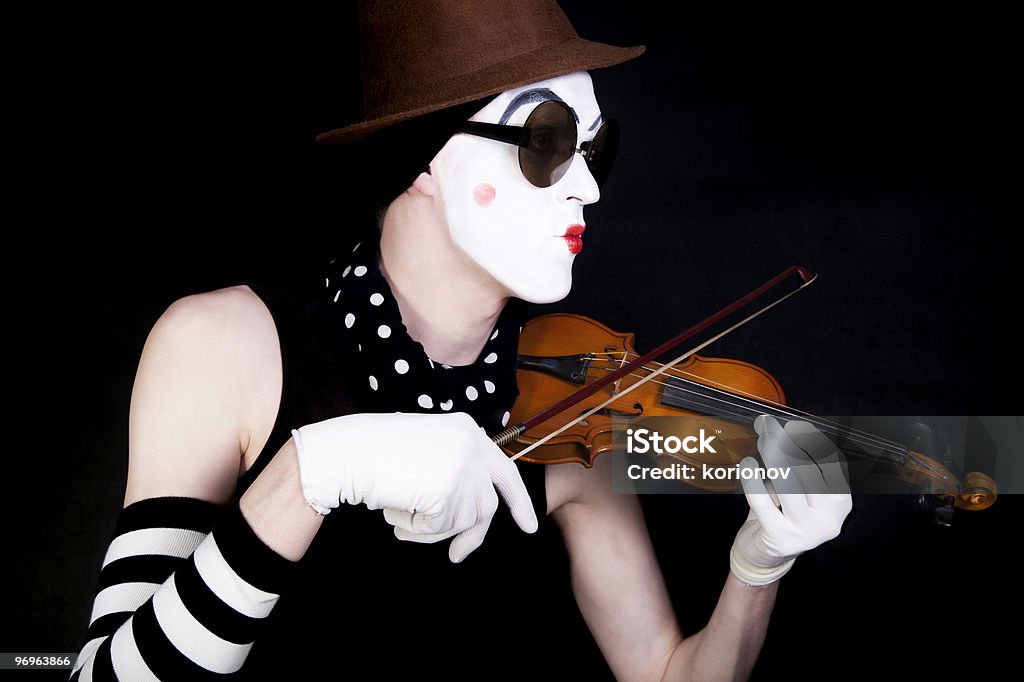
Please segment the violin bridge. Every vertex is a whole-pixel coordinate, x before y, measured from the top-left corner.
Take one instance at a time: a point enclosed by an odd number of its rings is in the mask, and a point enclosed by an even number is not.
[[[622,378],[621,378],[612,383],[612,395],[616,395],[619,393],[620,385]],[[626,363],[626,358],[625,352],[620,360],[620,370]]]

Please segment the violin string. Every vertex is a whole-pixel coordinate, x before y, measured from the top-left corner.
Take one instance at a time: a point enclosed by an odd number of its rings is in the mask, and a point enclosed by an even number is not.
[[[881,446],[887,446],[902,449],[902,445],[893,441],[887,440],[872,434],[847,427],[825,420],[810,413],[774,402],[719,382],[675,368],[666,373],[675,377],[679,380],[706,390],[718,392],[727,398],[740,398],[760,407],[768,406],[777,410],[779,414],[789,418],[800,417],[835,430],[837,434],[845,430],[847,435],[857,434],[866,441],[872,441]],[[703,395],[698,391],[687,391],[685,388],[664,382],[656,382],[660,385],[672,388],[695,395]],[[720,401],[751,413],[755,410],[730,403],[723,397]],[[724,388],[720,389],[702,382],[708,382]],[[700,382],[694,381],[688,377],[700,378]],[[704,395],[715,400],[715,396]],[[625,355],[629,354],[624,352],[617,352]],[[598,368],[607,371],[607,368]]]
[[[588,408],[554,430],[541,437],[515,454],[509,459],[516,460],[594,414],[656,377],[671,369],[681,362],[728,333],[747,323],[779,304],[807,286],[808,282],[799,288],[740,320],[667,363],[651,371],[647,376],[640,378],[630,386],[618,390],[619,380],[613,390],[615,392],[598,405]],[[526,422],[522,422],[515,429],[521,432],[526,430]],[[536,421],[543,412],[526,421]],[[619,371],[627,370],[631,365],[623,365]],[[599,385],[595,384],[589,388],[594,389]],[[607,380],[612,374],[600,381]],[[560,408],[561,412],[565,410],[564,406]]]
[[[680,382],[694,385],[701,389],[714,391],[728,397],[739,398],[760,407],[769,407],[790,418],[799,416],[827,431],[833,431],[838,437],[845,431],[846,437],[852,440],[858,439],[865,443],[869,443],[878,447],[890,447],[907,457],[920,467],[928,470],[943,480],[950,480],[948,476],[930,464],[931,460],[923,455],[916,453],[900,443],[879,437],[875,435],[828,421],[806,412],[754,397],[739,395],[730,387],[728,392],[687,379],[682,375],[695,376],[672,367],[670,362],[667,370],[659,370],[667,375],[672,369],[678,373],[674,375]],[[740,411],[731,416],[749,417],[762,414],[764,410],[758,410],[730,402],[726,399],[687,389],[678,385],[658,380],[657,385],[669,387],[690,394],[712,399],[733,407]],[[535,442],[511,458],[517,459],[550,438],[570,427],[575,422],[571,422],[545,437]],[[586,412],[579,417],[586,418],[614,400],[614,396]],[[600,355],[629,355],[622,352],[589,353],[593,357]],[[628,375],[641,380],[652,381],[639,374],[632,373]],[[870,455],[871,459],[887,459],[884,454],[872,455],[865,453]],[[622,394],[628,393],[633,387],[623,389]],[[643,367],[652,374],[659,371]],[[600,367],[605,372],[615,371],[604,367]],[[661,367],[665,366],[661,363],[652,363]]]
[[[900,443],[879,438],[873,434],[862,432],[858,435],[857,430],[811,416],[807,421],[814,424],[824,432],[829,433],[836,437],[843,437],[847,440],[865,446],[872,446],[885,449],[893,449],[902,455],[907,456],[917,464],[944,479],[948,478],[944,473],[933,467],[925,457],[910,450]],[[712,399],[722,404],[732,407],[739,411],[728,413],[728,416],[752,418],[771,410],[755,409],[737,404],[699,391],[689,390],[681,386],[664,382],[655,382],[660,385],[669,387],[681,392]],[[684,379],[680,379],[704,389],[715,389]],[[786,414],[784,410],[777,409],[778,414],[791,418],[798,415]],[[870,455],[875,459],[892,459],[882,454]],[[751,400],[756,406],[765,407],[770,404]],[[630,374],[634,377],[643,378],[639,374]],[[727,410],[721,408],[720,413],[726,414]]]
[[[928,463],[927,459],[919,455],[900,443],[879,437],[873,434],[837,424],[800,410],[791,410],[789,414],[784,407],[776,403],[758,398],[745,398],[738,396],[758,407],[770,406],[775,408],[779,414],[789,418],[800,416],[835,437],[843,437],[860,445],[894,449],[901,454],[908,456],[918,464],[945,479],[947,477]],[[709,395],[703,391],[715,391],[727,396],[733,395],[731,391],[724,391],[678,376],[679,380],[695,386],[699,390],[690,390],[678,385],[665,382],[657,382],[661,385],[686,393],[712,399],[742,411],[732,416],[756,416],[766,411],[730,403],[727,399]],[[873,455],[877,459],[883,455]],[[797,411],[799,415],[792,414]]]
[[[675,377],[679,381],[696,386],[699,390],[688,389],[683,386],[661,381],[655,383],[683,392],[704,397],[734,408],[741,412],[730,416],[756,416],[765,412],[762,408],[769,407],[768,413],[775,409],[777,414],[789,419],[801,418],[834,435],[861,441],[861,445],[871,445],[884,448],[894,448],[902,453],[908,453],[908,449],[900,443],[882,438],[872,434],[826,420],[806,412],[757,397],[717,382],[712,382],[726,387],[727,391],[686,378],[693,375],[677,368],[665,373]],[[752,407],[729,401],[736,398],[751,403]],[[629,356],[626,352],[600,354]],[[712,391],[722,396],[710,395],[702,391]],[[643,375],[633,374],[633,376],[641,379]],[[605,371],[612,371],[606,368],[596,367]],[[701,381],[711,381],[702,377]]]
[[[591,415],[596,413],[609,405],[652,379],[673,369],[676,365],[722,337],[759,316],[783,302],[813,282],[815,278],[811,277],[796,289],[740,320],[666,364],[660,364],[655,370],[645,366],[649,373],[645,376],[634,374],[629,375],[637,377],[637,382],[619,391],[617,382],[613,389],[614,393],[602,402],[595,406],[587,409],[566,423],[530,444],[510,458],[514,460],[520,458]],[[520,432],[525,431],[527,422],[536,421],[541,415],[549,413],[550,410],[538,414],[517,426]],[[722,394],[757,404],[764,405],[765,403],[729,393],[724,391],[717,391]],[[742,406],[720,399],[719,400],[738,409],[747,409],[747,417],[752,412],[751,408]],[[827,428],[825,421],[811,416],[812,421]],[[697,384],[679,376],[680,381]],[[589,354],[592,360],[597,354]],[[692,394],[699,395],[694,391],[686,391]],[[624,364],[618,371],[627,368]],[[691,333],[699,328],[694,327]],[[566,409],[560,406],[561,411]],[[830,425],[834,428],[839,425]],[[629,372],[633,371],[631,367]],[[593,386],[591,390],[597,387]]]
[[[765,413],[787,419],[800,418],[813,424],[820,429],[834,436],[857,441],[862,445],[871,445],[882,448],[894,448],[899,451],[905,450],[904,445],[824,419],[815,415],[756,397],[734,394],[731,388],[727,391],[679,376],[676,380],[687,385],[663,383],[661,384],[682,393],[700,396],[734,408],[741,412],[737,416],[748,416],[753,417]],[[750,405],[746,405],[734,402],[736,398]],[[688,389],[686,385],[694,387]]]

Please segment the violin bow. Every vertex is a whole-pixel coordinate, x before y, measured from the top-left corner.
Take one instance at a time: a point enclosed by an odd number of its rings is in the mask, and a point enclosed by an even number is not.
[[[602,403],[582,413],[561,427],[532,443],[511,457],[512,461],[519,458],[647,382],[662,374],[709,345],[801,291],[815,280],[817,275],[797,264],[786,269],[757,288],[715,313],[651,350],[555,404],[519,423],[505,429],[491,438],[498,445],[505,445],[534,427],[563,412],[600,390],[626,376],[655,358],[674,349],[694,336],[747,306],[755,300],[796,275],[800,282],[798,287],[757,310],[645,376],[621,391],[617,391]]]

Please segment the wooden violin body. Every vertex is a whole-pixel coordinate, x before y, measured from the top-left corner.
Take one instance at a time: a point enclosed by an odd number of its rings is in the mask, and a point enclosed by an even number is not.
[[[674,417],[676,427],[692,434],[701,429],[715,434],[716,452],[678,453],[658,456],[660,467],[677,461],[696,467],[730,467],[747,456],[757,456],[757,436],[752,427],[753,418],[764,413],[788,420],[797,416],[787,410],[784,390],[772,376],[760,367],[738,360],[691,356],[669,371],[615,400],[522,457],[525,461],[544,464],[577,462],[589,467],[597,456],[622,446],[613,442],[613,427],[639,423],[646,417]],[[518,385],[520,394],[510,418],[517,424],[618,368],[637,356],[631,333],[619,333],[590,318],[569,314],[551,314],[531,319],[523,328],[519,349]],[[941,463],[905,448],[867,447],[863,453],[844,444],[843,451],[849,458],[865,457],[908,485],[939,500],[944,507],[979,509],[992,505],[997,494],[994,481],[984,474],[970,473],[962,481]],[[549,418],[504,447],[513,454],[616,395],[653,369],[645,366],[576,404],[570,411]],[[737,480],[698,480],[687,483],[711,491],[736,491]]]

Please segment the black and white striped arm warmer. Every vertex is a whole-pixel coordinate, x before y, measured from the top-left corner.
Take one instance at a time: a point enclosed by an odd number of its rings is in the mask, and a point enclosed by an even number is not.
[[[123,509],[103,563],[86,638],[70,680],[225,680],[242,667],[263,622],[276,603],[281,590],[294,565],[267,547],[249,527],[236,505],[230,511],[198,499],[166,497],[141,500]]]

